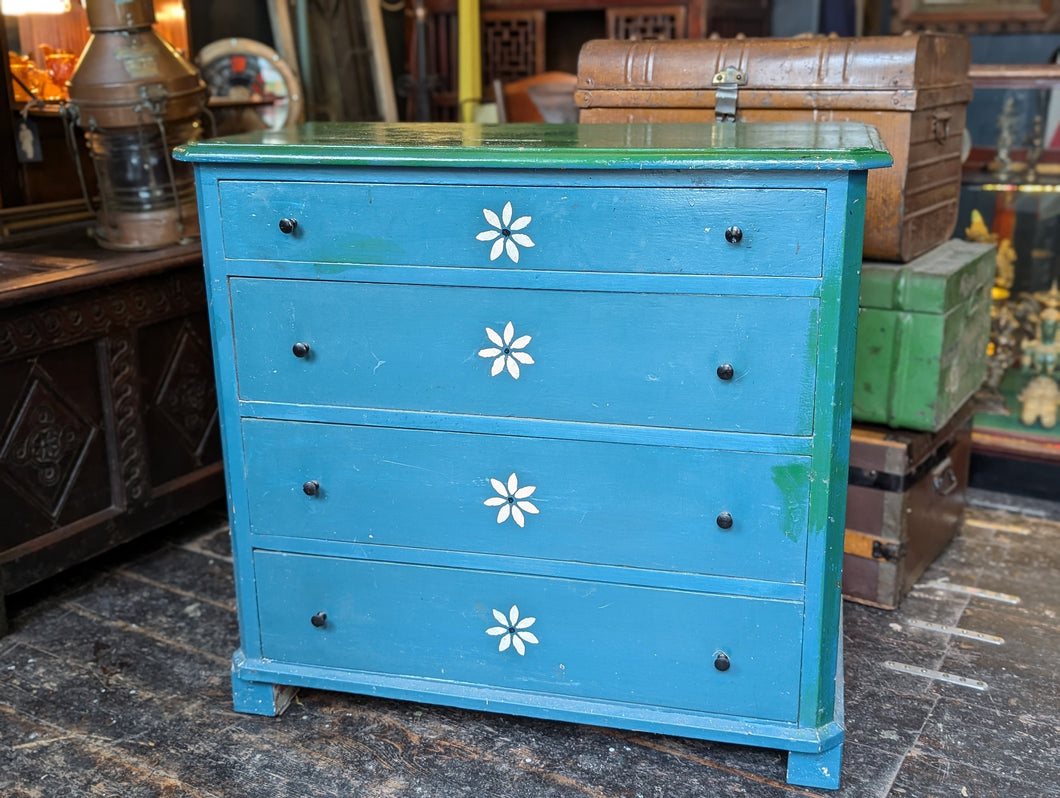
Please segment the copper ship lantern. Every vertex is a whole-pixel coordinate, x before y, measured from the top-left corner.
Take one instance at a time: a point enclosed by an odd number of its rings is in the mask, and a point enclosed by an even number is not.
[[[102,246],[114,249],[151,249],[185,241],[199,235],[192,169],[171,159],[174,146],[200,138],[208,88],[194,67],[152,29],[155,18],[151,0],[88,0],[86,7],[91,37],[69,82],[69,120],[83,129],[96,173],[100,195],[95,236]]]

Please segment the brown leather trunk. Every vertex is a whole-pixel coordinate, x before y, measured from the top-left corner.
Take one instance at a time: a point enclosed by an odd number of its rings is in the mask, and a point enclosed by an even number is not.
[[[860,121],[876,126],[895,161],[890,169],[873,170],[868,177],[864,258],[906,262],[949,239],[957,221],[961,171],[961,152],[966,106],[973,92],[969,79],[970,45],[966,37],[949,34],[912,34],[887,37],[644,41],[591,40],[580,50],[576,96],[581,122],[680,121],[715,121],[719,116],[742,121]]]
[[[845,598],[892,610],[954,536],[962,520],[970,464],[972,404],[968,402],[937,434],[855,423],[852,427],[842,590]]]

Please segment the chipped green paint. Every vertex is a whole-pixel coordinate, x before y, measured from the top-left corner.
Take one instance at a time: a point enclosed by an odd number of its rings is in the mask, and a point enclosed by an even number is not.
[[[794,541],[798,541],[799,535],[798,523],[801,516],[801,508],[805,505],[806,486],[810,479],[810,467],[808,462],[793,462],[775,466],[771,469],[773,481],[783,499],[783,531],[786,537]]]
[[[821,331],[820,326],[820,308],[819,303],[810,308],[809,322],[806,332],[808,350],[817,352],[820,346]],[[807,390],[816,394],[817,371],[817,363],[807,362],[804,380]]]
[[[314,273],[321,276],[331,276],[344,274],[355,268],[354,264],[364,261],[375,263],[389,258],[398,262],[402,253],[401,247],[393,242],[380,239],[359,239],[343,246],[341,250],[335,249],[336,261],[332,262],[322,260],[313,262]],[[342,252],[346,253],[344,258]]]
[[[367,258],[372,262],[389,258],[396,258],[403,254],[403,249],[399,242],[382,238],[362,238],[357,240],[350,245],[350,259],[354,261]]]

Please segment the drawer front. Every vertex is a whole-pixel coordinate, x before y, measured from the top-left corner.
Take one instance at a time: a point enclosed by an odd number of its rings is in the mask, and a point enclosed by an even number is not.
[[[699,429],[806,435],[812,431],[818,300],[811,297],[740,297],[525,290],[252,279],[230,280],[240,397],[248,400]],[[294,344],[309,345],[301,358],[293,353]]]
[[[623,188],[387,185],[346,183],[286,183],[223,181],[219,184],[224,252],[228,259],[466,267],[520,267],[548,270],[820,277],[822,270],[825,206],[825,191],[809,189]],[[740,228],[740,241],[729,242],[725,231],[734,226]],[[289,234],[279,228],[281,218],[297,223]]]
[[[800,583],[804,580],[809,473],[809,458],[615,443],[604,443],[247,419],[243,424],[251,529],[255,534],[303,537],[370,544],[497,554]]]
[[[797,719],[802,603],[702,594],[565,579],[255,551],[255,569],[263,657],[286,662],[445,681],[787,721]],[[713,664],[722,652],[728,659],[728,670],[720,670]]]

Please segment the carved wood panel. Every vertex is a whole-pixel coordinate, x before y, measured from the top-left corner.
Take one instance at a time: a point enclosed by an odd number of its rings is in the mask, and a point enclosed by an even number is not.
[[[686,15],[684,6],[622,7],[607,8],[606,13],[607,38],[622,40],[635,40],[680,39],[686,37]]]
[[[113,329],[136,326],[153,319],[183,314],[204,308],[205,290],[201,275],[190,276],[186,273],[163,275],[150,281],[132,284],[113,290],[93,291],[62,300],[11,311],[0,317],[0,359],[31,354],[36,351],[82,341],[102,335]]]
[[[135,340],[130,331],[122,330],[115,334],[110,335],[106,341],[109,371],[109,391],[111,400],[113,445],[126,503],[137,504],[149,498],[148,462],[144,427],[141,413],[142,401],[139,376],[136,363]]]
[[[191,511],[222,495],[219,435],[201,261],[132,279],[123,279],[118,269],[106,285],[6,307],[0,314],[0,519],[0,585],[3,593],[18,590],[73,563]]]
[[[483,63],[483,86],[490,86],[495,79],[506,83],[537,74],[545,70],[544,29],[545,15],[543,11],[517,11],[513,12],[486,12],[482,15]]]
[[[46,370],[35,361],[29,370],[22,393],[11,411],[0,442],[0,474],[33,505],[52,520],[58,518],[82,468],[90,445],[99,432],[98,420],[91,419],[58,389]]]
[[[955,0],[945,3],[928,0],[891,0],[891,33],[899,33],[905,30],[928,30],[970,34],[1023,33],[1039,33],[1060,30],[1060,3],[1050,0]]]
[[[203,313],[165,321],[141,329],[139,339],[140,371],[145,388],[144,419],[152,453],[150,477],[153,485],[162,484],[204,464],[219,461],[218,413],[207,317]]]
[[[100,364],[96,342],[85,341],[55,350],[38,352],[31,358],[0,361],[0,519],[0,558],[2,552],[112,506],[113,481],[108,456],[105,410],[102,394],[104,372]]]

